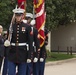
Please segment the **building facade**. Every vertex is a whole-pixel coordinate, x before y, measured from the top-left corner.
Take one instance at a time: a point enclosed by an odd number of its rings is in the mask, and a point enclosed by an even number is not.
[[[51,50],[54,51],[67,51],[69,48],[69,52],[72,48],[72,51],[76,51],[76,23],[72,23],[72,24],[65,26],[65,25],[58,27],[58,29],[52,31],[51,34]]]

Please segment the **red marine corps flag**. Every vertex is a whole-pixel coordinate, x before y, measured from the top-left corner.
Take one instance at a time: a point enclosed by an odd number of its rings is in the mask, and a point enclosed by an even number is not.
[[[44,10],[45,12],[44,7],[45,3],[44,5],[44,0],[33,0],[35,12],[36,14],[36,27],[38,30],[40,37],[40,47],[42,47],[44,43],[45,38],[44,40],[45,35],[44,37],[44,31],[45,19],[45,14]]]
[[[19,7],[23,9],[25,9],[25,6],[26,0],[18,0],[18,7]]]

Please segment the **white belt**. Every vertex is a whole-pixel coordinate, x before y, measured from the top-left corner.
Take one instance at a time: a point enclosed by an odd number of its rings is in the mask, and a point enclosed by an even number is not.
[[[11,43],[12,46],[25,46],[26,45],[27,47],[27,43]]]

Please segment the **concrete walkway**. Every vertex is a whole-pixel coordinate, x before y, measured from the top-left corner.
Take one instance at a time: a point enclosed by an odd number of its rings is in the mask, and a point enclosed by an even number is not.
[[[46,63],[45,71],[45,75],[76,75],[76,58],[74,58],[65,60],[50,62]]]
[[[47,66],[60,64],[63,63],[72,62],[70,61],[75,61],[76,59],[76,58],[70,58],[72,59],[68,59],[56,61],[47,62],[45,65]]]

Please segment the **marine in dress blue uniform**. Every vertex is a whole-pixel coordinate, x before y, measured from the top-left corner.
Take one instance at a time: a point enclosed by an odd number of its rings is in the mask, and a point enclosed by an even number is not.
[[[40,54],[40,41],[39,41],[39,34],[38,34],[38,30],[35,28],[35,20],[32,20],[30,24],[33,25],[31,27],[33,31],[33,50],[34,50],[34,59],[33,59],[33,75],[38,75],[38,72],[39,72],[38,59],[39,59],[39,54]],[[32,27],[33,27],[33,28]]]
[[[3,66],[2,75],[7,75],[8,69],[8,58],[7,60],[8,53],[8,47],[5,47],[4,54],[4,61]],[[4,42],[7,38],[7,31],[2,32],[4,33],[3,38],[4,38]]]
[[[44,75],[45,64],[45,60],[47,56],[46,49],[46,45],[48,45],[48,31],[45,27],[44,31],[45,35],[45,40],[44,44],[40,49],[40,53],[39,66],[39,75]]]
[[[31,27],[26,24],[22,22],[22,16],[24,12],[24,9],[23,9],[17,8],[19,9],[14,9],[13,11],[15,14],[15,21],[12,25],[12,35],[10,45],[10,49],[8,55],[8,75],[16,75],[16,67],[18,67],[18,75],[26,75],[26,69],[27,65],[26,62],[31,62],[32,56],[31,56],[33,52],[32,42],[31,37]],[[26,51],[29,50],[28,52]]]
[[[27,63],[27,75],[29,75],[33,74],[33,66],[34,68],[33,64],[34,66],[33,62],[36,63],[38,59],[38,53],[37,55],[39,48],[40,50],[40,46],[38,38],[38,32],[36,28],[34,27],[35,23],[35,20],[31,20],[33,21],[30,20],[34,17],[33,16],[31,13],[26,13],[26,19],[28,24],[31,28],[32,39],[31,37],[32,41],[33,51],[33,56],[32,54],[33,58],[33,59],[31,63]]]
[[[40,45],[39,38],[38,31],[35,27],[35,20],[32,20],[30,24],[31,24],[31,26],[33,33],[33,39],[32,37],[33,41],[33,47],[34,53],[33,66],[33,75],[37,75],[38,73],[38,68],[39,70],[38,65],[38,61],[40,50]]]
[[[27,72],[26,73],[27,75],[31,75],[33,71],[33,63],[31,62],[30,63],[27,62],[27,69],[26,68]],[[30,22],[31,22],[32,14],[31,13],[26,13],[26,20],[27,20],[27,24],[28,24],[28,26],[30,26],[31,27]],[[33,36],[33,33],[31,29],[31,34]],[[32,38],[31,39],[32,40],[32,45],[33,45],[33,41]],[[32,53],[32,57],[33,57],[33,53]],[[32,59],[32,61],[34,60]],[[32,47],[34,47],[32,46]],[[29,50],[28,50],[29,51]]]
[[[0,24],[0,72],[1,70],[2,62],[4,55],[4,48],[5,50],[4,44],[4,40],[2,35],[3,29],[3,28]]]
[[[33,62],[33,75],[38,75],[39,73],[39,64],[38,60],[35,62]],[[37,57],[39,60],[40,51],[41,50],[37,49],[35,50],[34,51],[34,59]],[[37,47],[36,44],[35,46]]]

